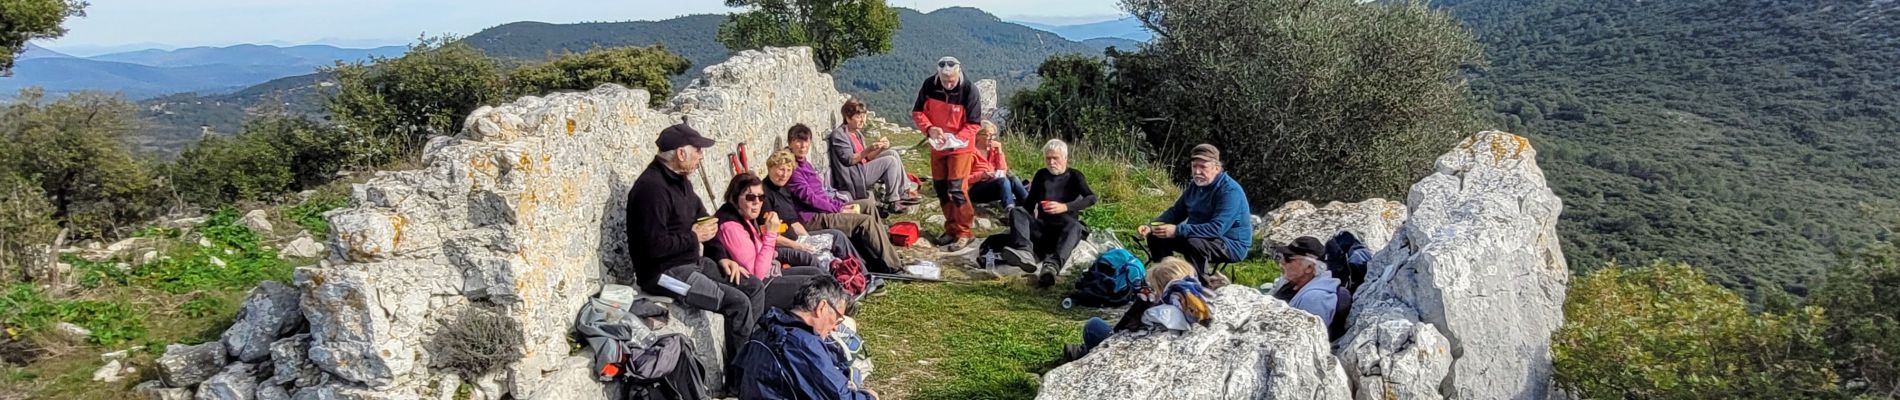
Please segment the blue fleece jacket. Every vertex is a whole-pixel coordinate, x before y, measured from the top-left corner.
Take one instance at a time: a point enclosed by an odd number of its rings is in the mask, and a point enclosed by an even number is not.
[[[1223,171],[1207,186],[1189,185],[1175,204],[1160,215],[1155,221],[1176,225],[1177,235],[1190,238],[1221,239],[1230,260],[1242,260],[1251,248],[1252,228],[1249,216],[1250,206],[1241,185]]]

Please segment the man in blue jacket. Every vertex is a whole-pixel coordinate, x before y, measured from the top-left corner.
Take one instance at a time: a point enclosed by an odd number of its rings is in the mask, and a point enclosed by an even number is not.
[[[1192,183],[1175,203],[1151,223],[1137,228],[1137,232],[1147,239],[1152,262],[1177,254],[1193,264],[1203,282],[1210,282],[1207,269],[1209,263],[1235,262],[1245,258],[1251,245],[1252,229],[1249,216],[1250,208],[1246,196],[1238,182],[1223,172],[1219,150],[1211,144],[1199,144],[1192,149],[1190,163]]]
[[[876,394],[852,381],[849,374],[849,359],[840,347],[828,339],[844,318],[843,311],[848,305],[849,297],[837,281],[827,276],[816,276],[800,287],[789,310],[772,308],[761,317],[759,327],[741,349],[735,361],[740,399],[876,400]]]

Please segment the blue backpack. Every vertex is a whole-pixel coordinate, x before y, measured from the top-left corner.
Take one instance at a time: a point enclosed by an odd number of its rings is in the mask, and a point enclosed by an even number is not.
[[[1136,299],[1145,281],[1145,266],[1133,253],[1123,248],[1113,248],[1101,254],[1088,270],[1075,280],[1075,287],[1069,297],[1075,304],[1088,307],[1117,307],[1131,303]]]

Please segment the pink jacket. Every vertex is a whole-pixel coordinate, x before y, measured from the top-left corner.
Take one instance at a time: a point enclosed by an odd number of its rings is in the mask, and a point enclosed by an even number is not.
[[[761,279],[779,275],[774,265],[776,254],[776,240],[779,235],[771,229],[748,229],[738,221],[727,221],[719,225],[718,239],[727,249],[729,258],[748,270],[753,276]],[[756,230],[757,234],[748,233]]]

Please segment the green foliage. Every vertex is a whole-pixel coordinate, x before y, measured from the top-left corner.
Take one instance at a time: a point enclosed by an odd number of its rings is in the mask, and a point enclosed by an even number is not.
[[[48,216],[53,212],[38,184],[25,179],[5,170],[0,170],[0,282],[25,281],[28,277],[28,269],[36,267],[43,262],[45,246],[51,245],[57,230],[57,223]],[[12,157],[1,153],[0,157]]]
[[[342,130],[323,125],[306,117],[274,114],[250,120],[235,137],[208,137],[186,149],[168,172],[184,199],[204,207],[215,207],[241,200],[261,200],[327,183],[352,160],[348,145],[349,138]]]
[[[1036,69],[1042,79],[1040,85],[1017,92],[1009,98],[1010,129],[1033,136],[1059,138],[1074,144],[1087,144],[1099,149],[1113,149],[1121,159],[1145,159],[1147,144],[1138,134],[1132,114],[1128,112],[1123,98],[1117,94],[1108,64],[1105,60],[1077,54],[1051,56]]]
[[[1113,54],[1118,96],[1129,100],[1150,144],[1167,160],[1201,142],[1221,145],[1226,170],[1247,187],[1251,204],[1268,205],[1296,199],[1357,201],[1369,197],[1397,197],[1430,166],[1431,158],[1471,131],[1471,103],[1464,77],[1465,69],[1483,61],[1473,35],[1444,12],[1436,11],[1419,2],[1365,2],[1349,0],[1221,0],[1205,2],[1127,0],[1123,8],[1156,30],[1157,39],[1137,52]]]
[[[0,171],[11,170],[21,178],[38,183],[52,210],[48,217],[71,229],[74,238],[98,238],[107,236],[116,228],[147,219],[156,213],[164,197],[158,194],[161,187],[148,171],[148,166],[129,152],[121,139],[136,126],[135,107],[120,97],[95,93],[77,93],[46,103],[40,90],[22,90],[14,102],[0,106],[0,150],[0,154],[15,155],[0,161]]]
[[[1836,257],[1873,241],[1888,227],[1867,211],[1900,208],[1900,135],[1900,63],[1900,3],[1849,1],[1570,1],[1436,0],[1459,15],[1486,45],[1490,68],[1473,80],[1473,90],[1491,104],[1492,125],[1530,136],[1539,150],[1539,164],[1566,206],[1559,229],[1570,265],[1592,267],[1611,261],[1676,260],[1707,268],[1715,282],[1748,293],[1784,290],[1803,297],[1819,284],[1827,267],[1845,264]]]
[[[0,0],[0,77],[11,76],[11,71],[17,54],[25,50],[28,41],[39,39],[51,39],[63,36],[67,30],[61,25],[68,17],[81,17],[85,15],[84,8],[88,6],[87,2],[76,0]]]
[[[285,214],[290,220],[302,227],[314,237],[319,238],[326,237],[331,227],[323,214],[328,211],[344,207],[349,204],[349,198],[340,194],[319,192],[318,194],[286,210]]]
[[[63,259],[78,272],[80,286],[87,288],[123,287],[148,287],[172,294],[182,294],[206,290],[245,290],[264,280],[289,281],[293,267],[278,258],[278,252],[264,249],[255,233],[237,222],[241,215],[234,209],[224,207],[194,229],[211,243],[210,247],[201,247],[194,243],[183,243],[170,249],[164,256],[148,263],[119,268],[121,261],[111,259],[95,262],[69,256]]]
[[[378,165],[417,153],[430,136],[454,134],[462,125],[462,120],[477,107],[500,100],[506,86],[501,74],[502,64],[475,48],[448,38],[430,38],[413,45],[407,54],[396,58],[373,58],[370,63],[339,64],[322,72],[334,75],[339,89],[324,101],[333,121],[361,143],[353,152],[364,157],[368,165]]]
[[[222,298],[213,296],[197,296],[186,302],[179,305],[179,309],[182,314],[190,318],[200,318],[215,314],[223,310],[226,306]]]
[[[558,90],[590,90],[602,84],[613,83],[632,88],[645,88],[650,94],[649,105],[657,107],[666,103],[672,94],[672,85],[668,80],[670,76],[684,73],[690,64],[685,58],[670,52],[663,46],[643,47],[597,48],[581,53],[564,52],[545,63],[518,68],[508,74],[507,80],[515,95],[539,95]]]
[[[1820,308],[1810,307],[1775,313],[1751,314],[1736,293],[1706,282],[1703,274],[1683,264],[1657,264],[1632,270],[1611,266],[1574,280],[1566,295],[1565,324],[1552,338],[1552,355],[1557,383],[1582,398],[1661,398],[1672,399],[1739,398],[1778,399],[1830,397],[1835,389],[1836,377],[1827,360],[1828,348],[1824,340],[1827,323]]]
[[[8,287],[4,293],[0,293],[0,326],[13,327],[28,332],[46,332],[60,322],[68,322],[91,331],[86,342],[103,345],[112,345],[140,339],[146,334],[141,315],[130,307],[120,303],[86,300],[62,300],[48,298],[31,285],[21,284]]]
[[[1878,244],[1863,251],[1848,264],[1831,270],[1825,286],[1814,295],[1814,303],[1827,309],[1831,323],[1827,335],[1838,360],[1836,368],[1847,382],[1863,382],[1867,386],[1849,394],[1892,398],[1900,396],[1900,306],[1900,264],[1900,237],[1890,242]]]
[[[727,7],[747,7],[748,11],[735,13],[719,27],[718,41],[726,47],[733,49],[755,49],[768,46],[779,47],[806,46],[813,48],[815,61],[820,71],[830,72],[846,60],[858,56],[889,52],[892,47],[892,36],[899,26],[898,15],[881,0],[726,0]]]

